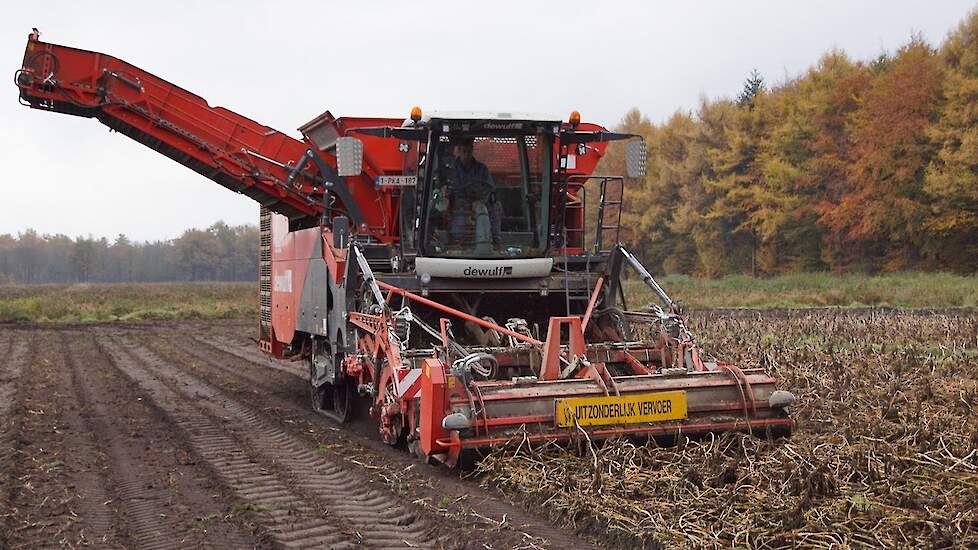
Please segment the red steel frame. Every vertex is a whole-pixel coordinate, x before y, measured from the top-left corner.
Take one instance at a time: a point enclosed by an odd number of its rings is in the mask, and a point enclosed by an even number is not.
[[[298,173],[293,167],[309,150],[328,166],[335,167],[337,161],[309,139],[296,139],[221,107],[212,107],[202,98],[126,62],[104,54],[42,42],[32,32],[16,79],[22,101],[34,108],[94,118],[235,191],[249,195],[273,211],[295,220],[322,216],[323,175],[313,165]],[[546,343],[378,280],[383,289],[545,350],[537,393],[548,397],[627,390],[632,378],[653,379],[650,369],[634,353],[645,353],[646,363],[654,349],[604,350],[605,360],[583,340],[604,281],[598,278],[583,318],[552,318]],[[424,377],[421,389],[421,446],[426,455],[446,451],[451,461],[462,447],[489,445],[507,438],[492,435],[489,430],[510,429],[520,426],[553,424],[548,414],[517,414],[490,419],[484,405],[528,398],[519,387],[488,383],[475,385],[485,417],[474,419],[475,436],[461,439],[457,431],[445,431],[440,422],[453,403],[472,403],[473,396],[463,396],[443,361],[432,357],[423,361]],[[294,321],[312,247],[321,247],[322,258],[336,282],[344,277],[347,249],[334,247],[329,226],[290,232],[282,226],[271,257],[277,273],[289,272],[290,289],[273,292],[272,299],[276,306],[272,333],[277,342],[264,348],[281,352],[294,339]],[[366,233],[381,243],[395,243],[399,240],[398,189],[374,186],[375,176],[401,174],[406,167],[399,140],[358,134],[364,145],[364,174],[343,179],[364,217],[363,225],[351,228],[354,233]],[[709,412],[742,413],[744,419],[724,423],[692,418],[689,422],[623,427],[605,427],[588,430],[595,435],[672,434],[691,430],[790,428],[791,421],[783,417],[758,417],[766,408],[753,397],[759,388],[773,387],[774,379],[744,372],[729,365],[719,366],[725,376],[689,388],[707,391],[712,384],[740,390],[740,400],[714,406]],[[385,354],[389,365],[401,365],[400,351],[390,345],[386,318],[354,313],[348,320],[366,332],[360,348],[373,354]],[[335,118],[327,112],[313,122],[329,124],[339,137],[356,128],[400,125],[402,118]],[[559,341],[560,325],[570,326],[569,351],[584,365],[571,376],[580,383],[595,382],[586,391],[563,385],[568,380],[557,380],[565,348]],[[592,154],[577,158],[576,168],[561,171],[564,177],[592,174],[606,147],[601,143],[588,147]],[[605,367],[605,361],[624,361],[636,376],[612,378]],[[529,441],[558,439],[574,436],[566,431],[526,434]],[[582,229],[583,214],[567,211],[568,233]],[[411,423],[416,399],[403,401],[398,408],[406,423]],[[347,372],[363,378],[365,369],[354,360],[346,363]],[[604,130],[599,126],[585,123],[574,126],[579,130]],[[706,367],[692,348],[696,368],[704,372]],[[678,353],[693,343],[682,341]]]
[[[577,429],[556,429],[554,414],[510,414],[490,419],[486,412],[491,403],[524,402],[528,399],[556,399],[564,397],[594,395],[596,389],[607,394],[625,391],[632,393],[684,390],[690,394],[689,420],[637,425],[592,427],[587,430],[589,437],[615,437],[631,435],[667,436],[729,430],[789,433],[794,422],[762,401],[760,411],[754,389],[764,387],[765,399],[773,390],[776,379],[758,370],[745,372],[735,366],[721,363],[711,372],[694,353],[694,359],[700,374],[676,378],[656,375],[626,350],[616,355],[633,369],[634,376],[613,378],[601,361],[588,364],[573,374],[571,379],[558,380],[561,356],[587,357],[590,353],[581,328],[590,316],[596,298],[592,297],[584,317],[552,317],[547,340],[543,342],[384,282],[377,281],[378,286],[388,291],[388,295],[397,294],[450,315],[543,348],[543,360],[540,371],[540,381],[534,383],[531,390],[520,392],[512,382],[477,382],[473,384],[476,395],[468,391],[464,395],[449,371],[449,366],[436,357],[424,360],[420,401],[402,401],[397,409],[385,412],[401,415],[402,425],[418,436],[421,451],[426,455],[437,455],[450,464],[456,463],[463,448],[479,448],[509,441],[514,437],[513,430],[519,431],[517,436],[531,442],[565,440],[577,437]],[[471,424],[475,434],[462,437],[458,431],[444,429],[439,422],[456,407],[474,406],[477,399],[484,417],[476,416]],[[568,325],[570,342],[565,346],[560,343],[561,325]],[[419,425],[413,426],[411,409],[420,406]],[[566,383],[580,382],[587,379],[594,381],[594,385],[568,387]],[[446,319],[441,322],[443,340],[447,350]],[[378,338],[379,348],[390,347],[386,338]],[[383,316],[371,316],[371,323],[383,324]],[[679,354],[692,343],[683,341],[680,345]],[[723,398],[719,393],[724,390],[736,396]],[[387,334],[375,328],[371,332]]]

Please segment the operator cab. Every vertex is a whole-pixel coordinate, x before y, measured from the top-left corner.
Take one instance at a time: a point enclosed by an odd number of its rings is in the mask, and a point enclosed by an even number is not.
[[[423,116],[418,107],[401,126],[351,128],[351,133],[397,140],[404,160],[400,175],[385,176],[383,185],[397,184],[396,198],[399,202],[399,255],[419,273],[442,278],[523,278],[548,276],[554,268],[554,253],[579,253],[584,247],[584,196],[581,190],[609,141],[626,140],[629,172],[633,164],[644,169],[644,143],[639,136],[610,132],[596,125],[582,125],[576,110],[567,124],[554,116],[524,113],[436,112]],[[344,176],[360,174],[364,147],[356,137],[346,136],[335,139],[338,174]],[[600,222],[602,229],[618,227]],[[602,205],[606,194],[601,186]],[[623,178],[603,176],[607,180]]]
[[[416,127],[428,129],[426,156],[418,167],[421,177],[418,228],[420,255],[435,258],[495,259],[536,258],[545,256],[548,246],[548,223],[553,141],[561,127],[556,118],[536,115],[501,113],[436,113],[417,122]]]

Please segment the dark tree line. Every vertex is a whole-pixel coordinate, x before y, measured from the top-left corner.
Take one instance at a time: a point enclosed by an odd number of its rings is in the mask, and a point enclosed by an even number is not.
[[[15,235],[0,234],[0,283],[152,282],[173,281],[257,281],[258,244],[258,229],[252,225],[229,226],[220,221],[205,229],[189,229],[176,239],[150,242],[133,242],[121,233],[113,242],[105,238],[80,237],[74,238],[63,235],[42,235],[31,229]]]
[[[626,116],[619,129],[645,135],[650,153],[646,180],[626,191],[628,209],[623,221],[623,237],[651,265],[662,271],[716,276],[731,273],[765,274],[817,270],[847,271],[942,270],[970,273],[978,272],[978,11],[973,12],[936,48],[916,35],[897,50],[867,61],[853,60],[841,51],[830,51],[803,74],[773,86],[753,71],[736,99],[703,100],[694,112],[677,112],[661,124],[653,124],[636,109]],[[611,150],[606,160],[614,168],[622,164],[621,151]]]

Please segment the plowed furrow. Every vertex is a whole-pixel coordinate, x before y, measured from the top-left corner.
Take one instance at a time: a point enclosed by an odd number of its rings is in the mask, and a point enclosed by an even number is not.
[[[213,341],[198,337],[193,338],[194,342],[202,346],[243,360],[252,365],[263,368],[271,368],[279,371],[298,376],[304,379],[308,377],[308,373],[303,363],[291,363],[274,360],[256,349],[249,347],[243,347],[218,335]]]
[[[271,359],[266,360],[267,364],[259,365],[213,346],[201,345],[195,340],[193,345],[177,347],[172,345],[173,341],[168,341],[167,349],[162,349],[158,341],[141,341],[156,353],[178,356],[181,361],[206,364],[218,370],[227,375],[246,380],[250,387],[274,394],[284,392],[286,386],[282,383],[286,378],[296,376],[296,372],[270,372]],[[307,377],[307,372],[302,375]],[[288,378],[288,382],[294,381]],[[162,337],[168,340],[166,336]]]
[[[105,348],[120,369],[149,391],[160,406],[172,414],[174,421],[188,432],[191,442],[240,497],[264,493],[278,495],[274,514],[263,501],[252,507],[269,523],[269,530],[276,541],[288,546],[302,547],[309,543],[341,547],[341,541],[354,545],[365,544],[369,547],[431,547],[426,526],[409,515],[396,514],[397,520],[388,511],[402,508],[393,496],[371,501],[372,496],[362,479],[328,462],[293,437],[268,423],[255,411],[225,396],[205,382],[168,364],[150,351],[129,342],[114,339]],[[343,509],[352,505],[361,507],[354,514]]]
[[[105,504],[111,500],[103,489],[95,449],[77,414],[71,387],[71,378],[59,354],[59,333],[41,333],[35,335],[24,360],[26,369],[18,386],[16,399],[24,401],[14,406],[20,412],[10,414],[16,422],[15,440],[10,447],[14,460],[3,472],[9,476],[10,532],[12,548],[32,548],[56,545],[68,547],[91,546],[102,548],[123,548],[120,536],[113,527],[117,522],[112,509]]]
[[[0,470],[9,472],[9,468],[16,452],[15,435],[18,429],[21,416],[18,411],[14,410],[19,393],[20,381],[25,369],[28,358],[28,342],[21,337],[21,332],[8,334],[0,348],[5,351],[0,363]]]
[[[23,387],[21,377],[25,375],[25,365],[28,355],[28,342],[21,337],[22,333],[12,331],[4,334],[4,340],[0,346],[4,353],[3,357],[0,361],[0,477],[0,534],[0,549],[10,545],[11,531],[17,523],[15,517],[17,511],[13,501],[19,482],[16,478],[20,473],[17,457],[20,447],[18,434],[23,424],[24,412],[21,407],[16,405],[22,394],[18,389]]]
[[[339,526],[319,516],[316,505],[296,496],[287,483],[261,465],[254,455],[243,450],[239,442],[230,436],[220,422],[200,415],[186,396],[175,391],[165,384],[152,372],[140,366],[140,361],[121,349],[107,346],[109,355],[115,365],[138,385],[150,394],[151,398],[186,434],[189,441],[199,456],[209,464],[240,501],[232,509],[232,513],[254,512],[272,539],[287,548],[313,548],[322,547],[341,548],[354,546],[349,535],[343,532]],[[292,533],[297,530],[307,530],[315,527],[315,535],[307,537],[295,537]],[[262,493],[282,496],[270,502],[251,498]]]
[[[73,499],[70,512],[83,524],[78,537],[80,542],[103,548],[112,547],[124,547],[120,541],[124,536],[124,529],[113,509],[115,502],[106,489],[106,483],[97,464],[90,464],[90,468],[72,468],[69,474]],[[85,455],[90,461],[93,456],[91,452],[95,446],[85,428],[84,423],[80,418],[65,418],[65,424],[72,432],[65,442],[71,444],[74,451]],[[77,461],[71,460],[72,466],[78,465]]]
[[[15,400],[17,384],[24,370],[24,366],[27,361],[27,341],[21,337],[19,332],[8,336],[0,346],[4,352],[0,362],[0,415],[6,416],[12,408]]]
[[[313,421],[322,423],[321,418],[308,411],[304,393],[296,393],[296,381],[267,371],[266,363],[279,363],[265,357],[261,363],[250,358],[251,346],[247,343],[232,343],[231,339],[217,336],[214,344],[197,338],[193,346],[182,346],[183,336],[170,332],[163,333],[160,341],[144,343],[170,359],[176,359],[176,366],[183,363],[177,356],[184,352],[198,359],[193,372],[199,376],[207,376],[210,382],[233,394],[249,387],[260,389],[260,396],[255,404],[264,406],[263,411],[274,410],[294,412],[298,410],[311,415]],[[593,544],[583,540],[572,532],[528,515],[521,509],[483,492],[464,481],[445,476],[424,480],[436,482],[443,493],[439,498],[462,499],[471,504],[473,510],[503,524],[532,541],[527,543],[528,549],[542,540],[548,548],[596,548]],[[392,453],[407,455],[367,436],[359,436],[350,428],[343,433],[353,437],[356,442],[384,455]],[[288,431],[295,427],[278,419],[278,425]],[[306,374],[297,374],[303,385]],[[288,423],[296,417],[287,414]],[[392,462],[404,458],[398,455]]]
[[[194,503],[184,502],[184,496],[178,488],[162,486],[158,477],[161,473],[150,468],[134,448],[127,419],[119,417],[118,411],[109,411],[103,401],[105,390],[95,385],[96,376],[106,385],[105,361],[90,340],[75,337],[67,342],[65,356],[71,372],[72,387],[82,411],[81,416],[88,431],[106,455],[106,467],[103,473],[107,486],[112,488],[113,504],[119,511],[132,546],[150,550],[161,550],[201,546],[225,548],[239,548],[253,546],[255,542],[245,533],[209,532],[205,530],[191,533],[179,515],[170,511],[179,506],[194,510]],[[102,495],[87,499],[91,508],[83,517],[96,528],[105,528],[106,513],[104,491]],[[96,364],[80,365],[78,355],[99,358]],[[199,515],[204,516],[206,511],[199,509]]]

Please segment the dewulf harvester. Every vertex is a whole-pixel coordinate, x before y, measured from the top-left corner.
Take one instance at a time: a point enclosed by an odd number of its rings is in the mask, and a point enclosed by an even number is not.
[[[15,75],[21,102],[33,108],[93,118],[217,182],[260,203],[260,349],[275,357],[307,362],[313,408],[342,423],[359,409],[375,419],[384,442],[405,444],[420,457],[455,464],[464,452],[513,439],[537,441],[626,436],[678,436],[733,430],[785,435],[793,428],[785,408],[795,399],[762,370],[707,360],[699,350],[680,309],[642,265],[617,240],[626,181],[644,174],[646,153],[641,138],[582,122],[576,111],[568,119],[517,113],[423,113],[415,107],[408,118],[333,117],[328,111],[299,128],[303,138],[298,140],[220,107],[121,60],[103,54],[42,42],[36,31],[30,35],[21,69]],[[458,192],[459,163],[452,146],[464,142],[492,176],[475,192]],[[651,288],[659,303],[628,309],[621,279],[628,269]],[[628,176],[598,175],[594,171],[611,141],[623,141]]]

